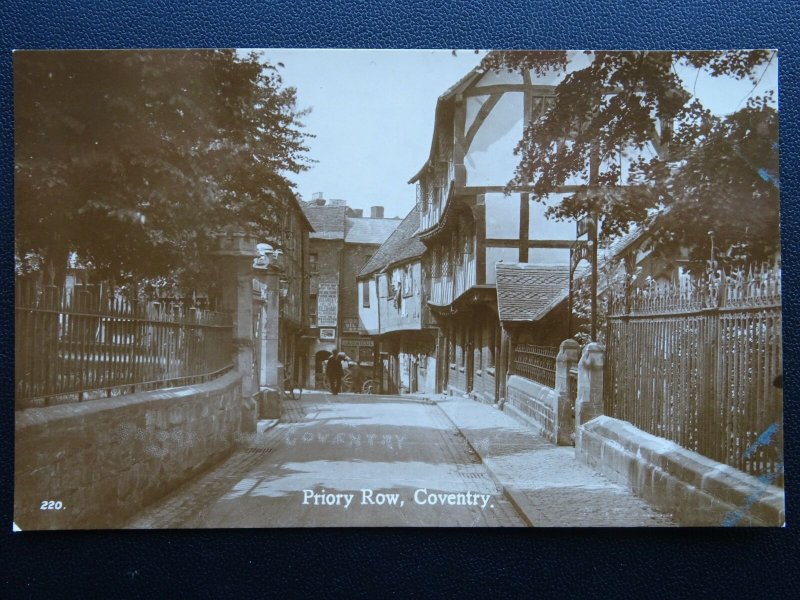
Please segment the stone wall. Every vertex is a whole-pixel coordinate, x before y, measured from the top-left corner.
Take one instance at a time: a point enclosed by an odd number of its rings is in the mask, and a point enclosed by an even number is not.
[[[15,430],[15,498],[14,521],[21,529],[112,528],[121,526],[135,513],[225,457],[231,452],[239,434],[242,416],[241,375],[233,372],[205,384],[129,395],[81,403],[17,411]]]
[[[598,416],[579,427],[576,432],[576,457],[620,484],[629,486],[634,493],[671,515],[683,526],[782,526],[785,522],[784,493],[782,489],[723,464],[714,461],[667,440],[644,432],[627,422],[605,416]]]
[[[528,379],[515,375],[510,375],[507,382],[506,401],[504,409],[510,415],[535,429],[541,436],[553,443],[557,443],[557,422],[559,398],[558,393],[553,389]]]

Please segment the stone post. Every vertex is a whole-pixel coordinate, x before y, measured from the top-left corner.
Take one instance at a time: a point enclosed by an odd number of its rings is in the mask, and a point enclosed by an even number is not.
[[[259,359],[257,379],[259,386],[259,417],[266,419],[279,419],[281,414],[280,391],[283,385],[284,371],[279,359],[280,307],[280,278],[283,273],[283,269],[278,258],[268,254],[259,258],[253,265],[253,271],[262,288],[260,308]]]
[[[575,426],[575,410],[574,403],[576,399],[571,397],[569,386],[569,372],[578,361],[579,344],[574,339],[567,339],[561,343],[556,360],[556,380],[555,387],[558,398],[558,412],[556,422],[555,440],[558,445],[572,445]]]
[[[578,387],[575,416],[575,427],[578,428],[590,420],[603,414],[603,389],[604,355],[605,349],[603,344],[593,342],[585,345],[578,367]]]
[[[229,228],[217,236],[217,250],[213,253],[218,260],[221,294],[220,302],[222,310],[233,313],[233,366],[242,375],[241,386],[242,399],[240,428],[243,433],[255,433],[257,416],[256,412],[258,387],[253,368],[254,359],[252,281],[252,261],[257,255],[255,238]]]
[[[501,330],[500,353],[499,361],[496,365],[495,370],[496,377],[500,384],[499,388],[500,392],[500,396],[498,400],[498,405],[502,411],[507,400],[508,384],[508,368],[510,353],[510,337],[508,332],[501,322]]]

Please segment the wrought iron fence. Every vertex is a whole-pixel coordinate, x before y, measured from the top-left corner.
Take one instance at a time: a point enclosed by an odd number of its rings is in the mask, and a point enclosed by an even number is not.
[[[558,352],[558,348],[525,344],[514,345],[513,358],[510,369],[513,374],[530,379],[555,390],[556,372],[556,359]]]
[[[606,414],[629,422],[650,433],[673,441],[684,447],[754,475],[768,475],[771,481],[782,485],[782,392],[774,383],[782,372],[781,291],[781,269],[764,268],[699,278],[685,278],[677,284],[656,286],[626,294],[619,290],[615,291],[608,320],[605,404]]]
[[[155,301],[129,301],[121,297],[105,294],[99,286],[80,286],[74,289],[18,283],[15,289],[15,391],[17,409],[82,401],[137,391],[194,383],[212,378],[230,369],[232,365],[232,324],[230,315],[197,308],[187,308],[180,304]]]

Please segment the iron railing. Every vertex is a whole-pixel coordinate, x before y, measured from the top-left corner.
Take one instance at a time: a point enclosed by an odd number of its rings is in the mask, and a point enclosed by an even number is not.
[[[670,440],[710,458],[754,475],[768,476],[771,483],[782,484],[782,393],[775,381],[782,373],[781,294],[780,269],[765,268],[757,271],[718,274],[702,279],[684,277],[678,284],[654,286],[628,293],[616,292],[608,320],[605,403],[605,414],[627,421],[652,434]]]
[[[232,323],[230,315],[161,301],[129,301],[122,297],[105,294],[100,286],[71,289],[18,283],[15,289],[15,391],[17,409],[75,402],[152,389],[197,383],[220,375],[232,367]]]
[[[537,382],[555,390],[556,374],[556,359],[558,352],[558,348],[525,344],[514,345],[513,358],[510,367],[511,373]]]

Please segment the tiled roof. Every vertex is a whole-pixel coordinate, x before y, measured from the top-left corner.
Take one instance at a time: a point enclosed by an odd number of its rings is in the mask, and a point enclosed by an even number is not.
[[[379,271],[387,266],[409,260],[420,256],[425,252],[426,248],[416,235],[419,224],[419,213],[416,206],[405,218],[361,270],[358,276],[365,276]]]
[[[567,298],[569,291],[569,272],[567,267],[547,267],[527,264],[507,263],[496,263],[498,305],[501,320],[511,321],[532,320],[540,320]],[[644,227],[633,227],[630,232],[615,240],[608,249],[597,260],[601,266],[616,258],[646,235],[647,231]],[[577,269],[574,276],[575,280],[590,276],[591,267],[585,263],[582,267]],[[555,282],[560,275],[555,274],[556,270],[563,270],[564,284],[559,288]],[[597,282],[601,292],[608,284],[601,272]],[[541,271],[551,269],[552,274],[549,278]],[[533,287],[539,289],[538,294],[527,291]],[[548,295],[550,300],[545,301]]]
[[[345,242],[353,244],[373,244],[378,245],[383,244],[401,223],[400,219],[355,217],[346,217],[346,229]]]
[[[569,266],[538,265],[519,263],[496,263],[496,282],[499,317],[501,321],[535,321],[540,319],[552,308],[553,301],[564,297],[568,293],[569,279]]]
[[[309,234],[310,239],[344,239],[345,233],[345,222],[346,206],[310,206],[304,203],[302,203],[303,209],[314,231]]]

